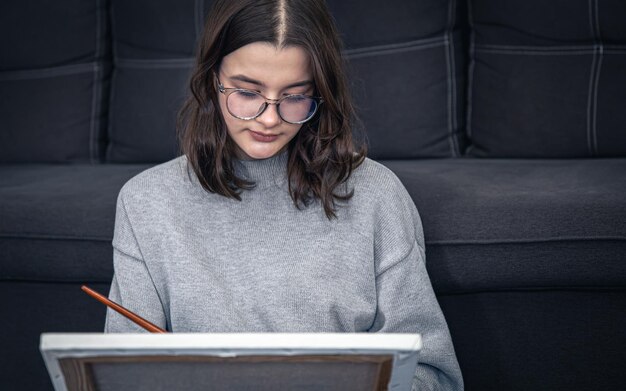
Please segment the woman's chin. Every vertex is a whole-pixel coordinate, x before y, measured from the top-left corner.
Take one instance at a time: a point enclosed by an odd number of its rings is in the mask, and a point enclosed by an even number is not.
[[[246,148],[240,150],[241,154],[241,158],[244,160],[258,160],[267,159],[277,155],[281,151],[274,148],[263,148],[259,149],[255,148]]]

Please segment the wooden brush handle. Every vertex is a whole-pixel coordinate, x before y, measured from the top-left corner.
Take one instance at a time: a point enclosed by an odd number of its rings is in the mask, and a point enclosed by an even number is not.
[[[85,285],[81,285],[81,289],[89,295],[132,321],[140,326],[145,329],[153,333],[168,333],[164,330],[127,309],[116,303],[110,300],[106,297],[99,293],[93,290]]]

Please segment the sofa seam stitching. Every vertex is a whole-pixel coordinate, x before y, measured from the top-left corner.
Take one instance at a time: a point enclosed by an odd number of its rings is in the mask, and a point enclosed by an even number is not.
[[[595,51],[591,50],[583,50],[561,51],[540,51],[520,50],[510,51],[506,50],[486,49],[480,49],[480,48],[475,51],[479,53],[495,54],[514,55],[537,56],[554,56],[593,55]],[[614,53],[617,54],[621,54],[623,53]],[[626,50],[625,52],[623,54],[626,54]]]
[[[4,234],[0,234],[0,239],[18,239],[29,240],[33,239],[38,240],[62,241],[66,240],[73,241],[105,241],[110,242],[112,239],[112,237],[88,236],[55,235],[33,234],[32,233],[16,234],[10,234],[6,233]]]
[[[599,16],[599,1],[595,0],[595,37],[599,46],[597,47],[598,53],[599,58],[596,66],[596,70],[594,90],[594,100],[593,123],[592,133],[593,137],[592,142],[592,155],[597,157],[598,153],[597,132],[597,118],[598,104],[597,100],[599,87],[599,80],[602,67],[603,55],[603,42],[601,34]]]
[[[504,244],[534,244],[541,243],[564,242],[576,242],[580,241],[584,242],[601,241],[626,241],[626,236],[621,236],[606,236],[584,237],[573,236],[565,237],[540,238],[528,239],[521,238],[519,239],[492,239],[478,240],[460,239],[456,240],[452,239],[436,240],[426,240],[426,245],[434,245],[438,246],[443,245],[481,245]]]
[[[438,36],[433,38],[420,39],[416,40],[392,44],[371,46],[362,48],[348,49],[342,51],[343,56],[348,59],[352,59],[382,55],[415,51],[428,49],[445,45],[445,36],[443,37]]]
[[[180,57],[182,58],[162,59],[143,59],[121,58],[116,58],[116,64],[118,68],[127,68],[125,69],[134,68],[142,69],[159,68],[187,68],[193,66],[194,61],[195,61],[193,57]]]
[[[445,40],[445,48],[447,71],[448,95],[447,93],[448,103],[448,140],[452,156],[454,157],[458,156],[459,152],[458,142],[455,137],[455,132],[457,128],[456,119],[457,108],[456,103],[456,85],[455,80],[456,72],[456,67],[454,53],[454,42],[453,31],[455,20],[455,11],[456,4],[455,0],[449,0],[448,19],[448,25],[446,29]]]
[[[594,143],[595,120],[597,107],[597,82],[599,78],[599,72],[601,57],[598,51],[598,44],[601,48],[601,40],[600,42],[596,21],[597,23],[597,0],[588,0],[589,25],[594,42],[592,55],[593,54],[589,78],[588,88],[586,132],[588,154],[592,158],[596,153]]]
[[[100,8],[101,6],[101,0],[95,0],[96,10],[96,18],[95,51],[95,60],[93,64],[92,95],[91,115],[89,148],[90,161],[93,165],[95,163],[96,155],[95,151],[97,148],[96,143],[97,141],[95,136],[96,130],[96,116],[98,112],[100,88],[99,87],[99,78],[100,68],[98,62],[101,61],[100,50],[101,46],[100,44],[102,23],[101,18],[102,13]]]
[[[110,162],[113,148],[113,137],[114,133],[113,128],[113,106],[114,108],[113,102],[115,101],[116,83],[117,75],[119,67],[117,63],[117,38],[114,3],[112,1],[110,6],[111,24],[111,58],[112,56],[111,65],[111,77],[108,104],[108,117],[106,133],[107,137],[107,143],[104,155],[104,162]]]
[[[608,286],[584,285],[545,285],[537,286],[529,285],[516,287],[496,288],[489,288],[475,289],[469,288],[453,290],[443,290],[436,292],[437,297],[444,296],[452,296],[478,294],[501,293],[531,293],[540,291],[577,292],[581,291],[585,292],[589,291],[598,292],[608,292],[623,291],[626,287],[626,285],[612,285]]]
[[[465,153],[467,153],[473,150],[475,146],[472,136],[472,125],[473,95],[474,91],[473,90],[475,67],[475,31],[472,8],[471,0],[467,0],[467,6],[469,30],[470,37],[469,54],[468,79],[467,84],[467,105],[466,122],[465,127],[467,136],[469,141],[469,145]]]
[[[34,69],[10,71],[0,71],[0,81],[7,81],[26,80],[46,78],[61,76],[68,76],[86,73],[91,73],[93,70],[94,62],[90,62],[88,63],[84,63]]]
[[[548,46],[532,45],[510,45],[488,44],[475,44],[477,51],[482,52],[512,53],[519,52],[526,52],[547,53],[549,54],[553,52],[557,54],[561,52],[565,53],[570,52],[586,54],[592,54],[595,49],[596,44],[586,45],[576,45],[566,46],[552,45]],[[626,53],[626,45],[620,45],[609,44],[604,45],[607,52],[622,53]]]

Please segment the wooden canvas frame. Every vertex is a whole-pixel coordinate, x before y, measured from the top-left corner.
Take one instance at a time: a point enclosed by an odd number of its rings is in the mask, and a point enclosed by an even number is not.
[[[185,389],[220,390],[247,389],[252,383],[257,390],[295,387],[294,383],[334,390],[388,390],[410,390],[422,338],[417,334],[288,334],[272,333],[250,334],[115,334],[67,333],[63,334],[42,334],[40,347],[56,391],[106,391],[110,389],[171,389],[174,375],[187,382]]]

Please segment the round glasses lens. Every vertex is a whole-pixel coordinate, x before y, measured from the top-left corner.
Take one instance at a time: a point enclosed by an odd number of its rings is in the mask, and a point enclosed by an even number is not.
[[[279,111],[280,115],[285,121],[295,123],[303,122],[311,118],[315,113],[317,109],[317,104],[316,100],[304,95],[291,95],[282,100],[279,106]]]
[[[254,118],[264,107],[265,103],[265,99],[257,93],[252,91],[235,90],[228,96],[227,103],[227,107],[231,114],[242,119],[247,119]]]

